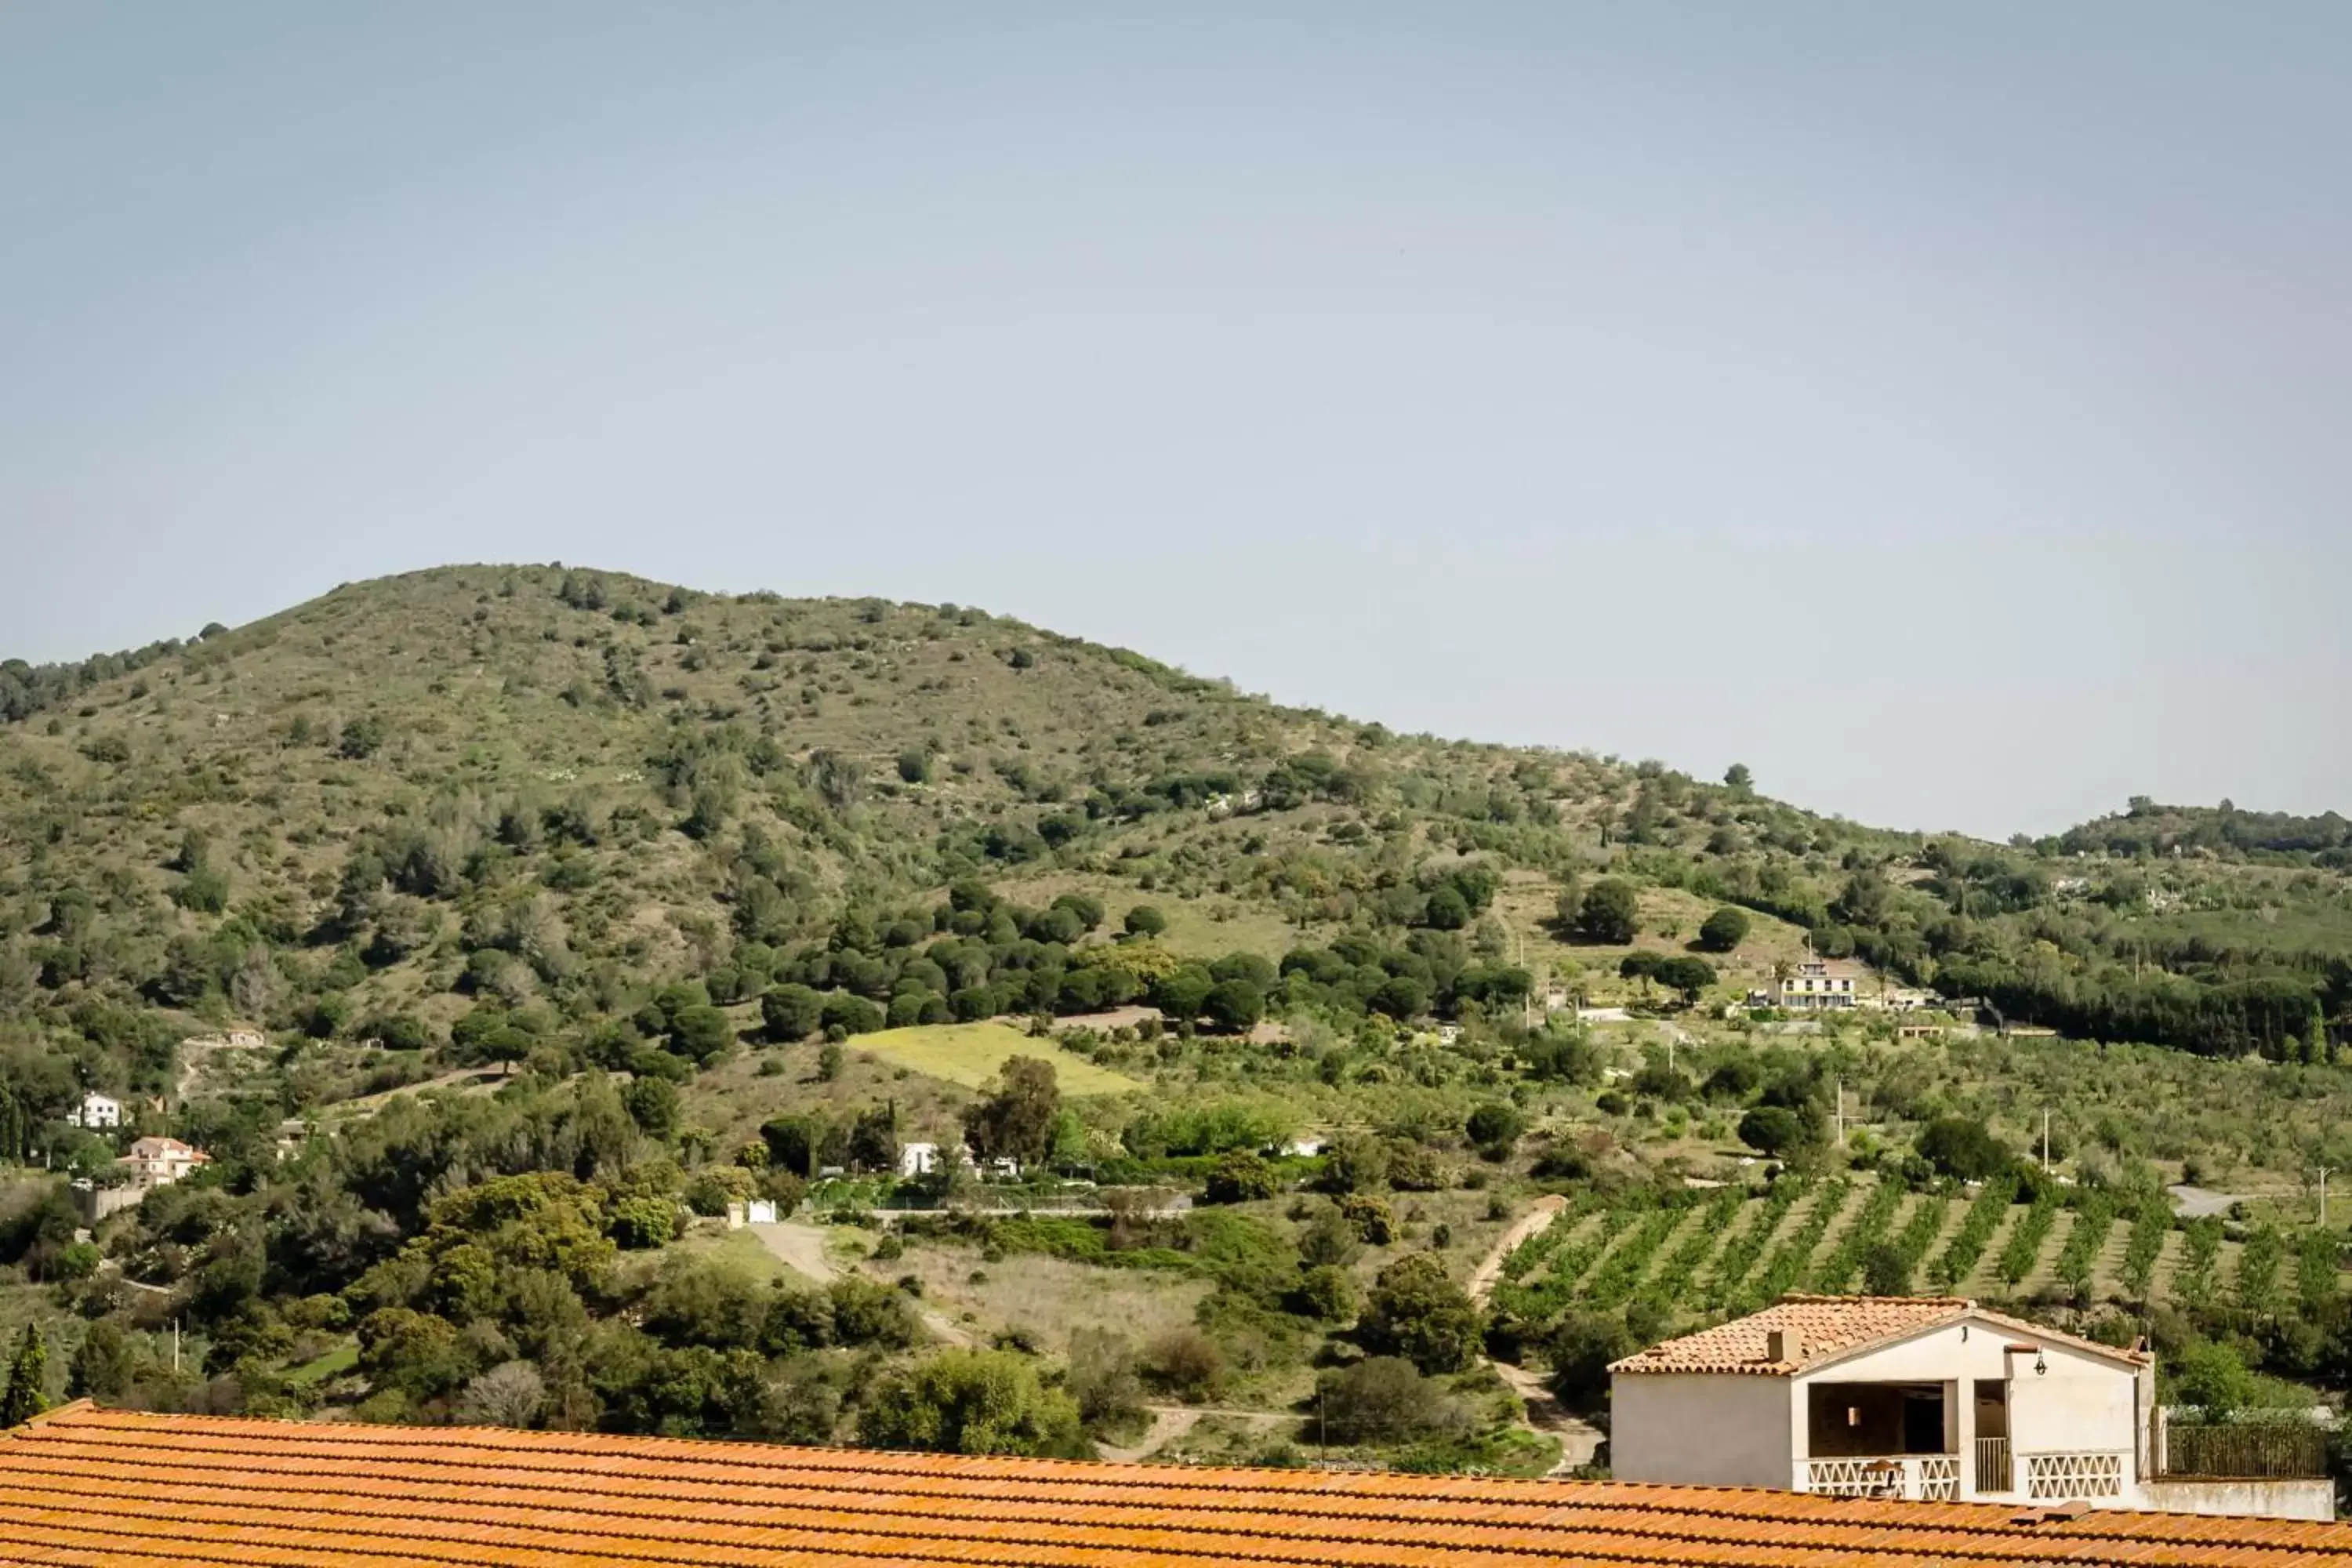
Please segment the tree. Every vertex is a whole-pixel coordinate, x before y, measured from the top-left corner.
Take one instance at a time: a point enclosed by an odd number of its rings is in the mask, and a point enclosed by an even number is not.
[[[1883,1239],[1872,1245],[1864,1254],[1863,1264],[1864,1287],[1866,1293],[1874,1296],[1902,1296],[1910,1294],[1912,1282],[1910,1263],[1899,1247]]]
[[[1427,1011],[1429,1001],[1428,990],[1422,981],[1409,974],[1392,975],[1381,984],[1368,1001],[1372,1011],[1400,1021],[1417,1017]]]
[[[1378,1276],[1358,1331],[1365,1344],[1376,1353],[1402,1356],[1424,1373],[1434,1374],[1461,1371],[1477,1359],[1484,1336],[1480,1311],[1436,1258],[1423,1252],[1389,1266]]]
[[[1154,1005],[1171,1019],[1188,1022],[1198,1017],[1206,1005],[1209,994],[1217,984],[1204,969],[1189,964],[1160,979],[1150,989]]]
[[[886,1020],[882,1010],[874,1003],[862,996],[845,993],[833,993],[823,1000],[820,1020],[827,1032],[838,1028],[845,1037],[877,1032],[884,1026]]]
[[[1563,1404],[1572,1410],[1589,1410],[1597,1407],[1609,1391],[1608,1365],[1639,1349],[1624,1321],[1612,1313],[1589,1311],[1573,1311],[1563,1317],[1544,1341],[1544,1357],[1553,1370],[1551,1386]]]
[[[886,1378],[863,1408],[858,1433],[862,1441],[879,1447],[924,1449],[961,1454],[1085,1457],[1091,1451],[1082,1434],[1079,1408],[1067,1393],[1045,1386],[1032,1360],[1010,1351],[947,1351]]]
[[[1753,782],[1751,771],[1745,763],[1733,763],[1725,773],[1723,783],[1735,800],[1745,801],[1752,796]]]
[[[1737,907],[1726,905],[1713,911],[1700,928],[1698,941],[1701,946],[1710,952],[1728,952],[1737,948],[1748,933],[1751,922],[1746,912]]]
[[[762,1023],[770,1038],[780,1043],[791,1043],[803,1039],[822,1026],[824,1000],[814,989],[803,984],[791,984],[775,986],[761,998]]]
[[[1965,1181],[1979,1181],[1994,1175],[2010,1166],[2015,1156],[1995,1138],[1981,1122],[1961,1116],[1949,1116],[1932,1121],[1918,1137],[1917,1153],[1940,1173]]]
[[[634,1079],[622,1092],[623,1103],[631,1119],[647,1137],[665,1142],[675,1135],[680,1118],[679,1096],[676,1085],[664,1077],[646,1076]]]
[[[1678,993],[1686,1005],[1695,1005],[1706,988],[1717,982],[1717,972],[1705,959],[1685,954],[1667,957],[1660,962],[1654,972],[1659,982]]]
[[[1469,922],[1471,911],[1461,892],[1450,884],[1442,884],[1429,895],[1423,916],[1423,923],[1432,928],[1444,931],[1458,931]]]
[[[529,1361],[506,1362],[472,1379],[460,1394],[452,1415],[458,1424],[528,1428],[535,1425],[545,1406],[548,1391],[539,1369]]]
[[[1525,1130],[1525,1118],[1516,1107],[1500,1100],[1481,1105],[1472,1111],[1465,1123],[1465,1133],[1472,1143],[1491,1158],[1506,1158]]]
[[[1265,1011],[1265,994],[1258,984],[1247,978],[1235,978],[1220,981],[1207,992],[1201,1005],[1201,1012],[1220,1033],[1237,1034],[1251,1030],[1259,1021]]]
[[[898,1169],[899,1159],[897,1109],[894,1102],[863,1111],[853,1122],[846,1142],[845,1161],[853,1170],[888,1173]]]
[[[966,1141],[976,1156],[983,1160],[1009,1158],[1027,1165],[1041,1162],[1049,1151],[1062,1103],[1055,1068],[1049,1061],[1017,1056],[1008,1058],[999,1069],[997,1089],[963,1110],[962,1119]]]
[[[1623,945],[1633,942],[1638,932],[1638,900],[1632,884],[1618,879],[1606,879],[1593,884],[1581,898],[1576,926],[1577,933],[1588,942],[1609,945]]]
[[[0,1392],[0,1430],[19,1426],[50,1408],[46,1391],[47,1359],[46,1344],[37,1323],[26,1327],[12,1363],[5,1392]]]
[[[1807,1144],[1810,1135],[1804,1121],[1794,1110],[1775,1104],[1754,1107],[1743,1116],[1737,1131],[1741,1142],[1769,1156],[1785,1156]]]
[[[1157,937],[1166,931],[1168,922],[1164,914],[1155,907],[1148,905],[1138,905],[1128,910],[1123,922],[1124,930],[1129,935],[1142,938]]]
[[[68,1367],[68,1394],[74,1397],[91,1397],[110,1401],[118,1399],[130,1388],[136,1371],[136,1361],[128,1334],[112,1320],[101,1319],[90,1324]]]
[[[699,1065],[707,1065],[735,1041],[733,1026],[726,1014],[714,1005],[688,1006],[678,1013],[671,1032],[672,1049]]]

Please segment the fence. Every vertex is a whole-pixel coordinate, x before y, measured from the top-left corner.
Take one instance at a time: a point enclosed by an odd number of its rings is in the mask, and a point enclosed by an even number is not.
[[[2331,1432],[2308,1422],[2199,1425],[2169,1424],[2165,1427],[2159,1474],[2168,1477],[2225,1479],[2312,1479],[2327,1475]]]

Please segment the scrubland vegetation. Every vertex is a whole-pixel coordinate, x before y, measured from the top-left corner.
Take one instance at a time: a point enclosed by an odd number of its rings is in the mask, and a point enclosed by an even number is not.
[[[1595,1408],[1613,1354],[1796,1290],[1966,1290],[2106,1337],[2153,1336],[2177,1398],[2223,1406],[2333,1397],[2352,1377],[2340,1285],[2341,1212],[2321,1226],[2313,1173],[2347,1161],[2352,1076],[2335,1063],[2352,999],[2352,844],[2342,822],[2155,805],[2009,847],[1862,828],[1651,763],[1444,742],[1271,704],[1150,661],[956,607],[714,597],[576,568],[459,568],[348,587],[268,621],[71,667],[0,672],[0,1328],[20,1350],[15,1407],[71,1394],[147,1405],[1066,1453],[1102,1447],[1295,1464],[1328,1452],[1420,1468],[1542,1471],[1554,1458],[1488,1360],[1541,1367],[1570,1405]],[[1948,1033],[1898,1038],[1894,1013],[1792,1021],[1748,1000],[1808,954],[1865,961],[1866,985],[1932,989]],[[89,1227],[65,1183],[111,1183],[121,1145],[141,1132],[182,1137],[212,1155],[202,1173]],[[1569,1205],[1474,1297],[1475,1268],[1541,1192]],[[725,1218],[756,1201],[824,1230],[772,1249]],[[88,1089],[125,1102],[120,1132],[66,1125]],[[2211,1217],[2178,1221],[2164,1186],[2183,1180],[2219,1194]],[[2070,1038],[2004,1037],[2000,1024],[2042,1023]],[[931,1174],[900,1174],[916,1143],[940,1152]]]

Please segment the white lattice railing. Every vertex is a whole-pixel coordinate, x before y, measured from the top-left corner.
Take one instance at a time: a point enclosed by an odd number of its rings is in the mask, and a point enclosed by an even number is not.
[[[1959,1489],[1959,1460],[1954,1454],[1813,1458],[1797,1463],[1797,1490],[1844,1497],[1944,1500],[1956,1500]]]
[[[2019,1456],[2024,1469],[2024,1489],[2028,1500],[2054,1501],[2121,1498],[2124,1492],[2128,1454],[2111,1452],[2032,1453]]]

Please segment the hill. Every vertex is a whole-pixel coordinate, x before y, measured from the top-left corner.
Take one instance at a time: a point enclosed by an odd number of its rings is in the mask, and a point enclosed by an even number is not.
[[[452,568],[351,586],[256,624],[68,668],[5,667],[0,753],[0,1013],[18,1037],[68,1043],[89,1081],[150,1094],[172,1081],[171,1041],[223,1022],[407,1047],[438,1040],[487,1003],[533,1035],[636,1012],[665,984],[698,982],[718,1005],[740,1008],[780,982],[890,1000],[920,990],[898,1023],[1123,1002],[1166,976],[1103,972],[1062,995],[1039,978],[1108,941],[1137,906],[1170,960],[1294,960],[1286,1000],[1349,1001],[1396,1012],[1509,1009],[1549,977],[1607,1002],[1628,952],[1683,952],[1718,902],[1760,916],[1719,969],[1717,995],[1734,996],[1811,947],[2074,1032],[2220,1052],[2301,1050],[2352,1004],[2352,910],[2326,826],[2223,813],[2214,844],[2314,847],[2293,865],[2171,852],[2209,827],[2151,807],[2032,847],[1874,831],[1759,797],[1745,781],[1705,784],[1654,763],[1444,742],[1256,700],[1150,660],[956,606],[707,595],[614,574],[550,566]],[[989,957],[952,974],[906,971],[926,924],[986,941]],[[1639,889],[1630,930],[1577,929],[1581,893],[1604,877]],[[18,1063],[16,1131],[57,1108],[58,1077]],[[326,1058],[316,1094],[348,1092]]]
[[[35,1321],[59,1338],[48,1384],[150,1406],[898,1441],[908,1399],[1014,1398],[1039,1448],[1159,1435],[1193,1456],[1292,1462],[1303,1405],[1369,1401],[1350,1449],[1420,1468],[1542,1471],[1556,1454],[1478,1352],[1526,1346],[1576,1395],[1597,1352],[1800,1282],[1943,1274],[2171,1349],[2226,1337],[2252,1366],[2304,1378],[2347,1362],[2335,1247],[2301,1173],[2346,1161],[2352,1075],[2329,1064],[2352,984],[2352,904],[2326,849],[2110,831],[2010,846],[1866,828],[1649,763],[1444,741],[1266,701],[1150,660],[958,606],[709,595],[611,574],[551,566],[452,568],[350,586],[259,623],[68,667],[0,666],[0,1161],[30,1166],[0,1188],[0,1331]],[[1903,981],[2087,1039],[1905,1038],[1889,1011],[1790,1021],[1746,998],[1810,953],[1866,961],[1865,993]],[[206,1149],[204,1171],[85,1229],[64,1178],[104,1187],[130,1138],[159,1131]],[[1539,1189],[1572,1194],[1570,1221],[1515,1258],[1488,1313],[1460,1291]],[[902,1179],[901,1154],[969,1142],[992,1164],[981,1212],[899,1213],[972,1191],[955,1167]],[[727,1234],[730,1203],[803,1202],[846,1225]],[[2242,1217],[2172,1227],[2161,1187],[2203,1182]],[[125,1100],[121,1129],[68,1124],[88,1089]],[[1217,1406],[1200,1420],[1147,1420],[1147,1395]],[[2053,1132],[2061,1184],[2018,1157]],[[921,1360],[926,1338],[979,1350]]]

